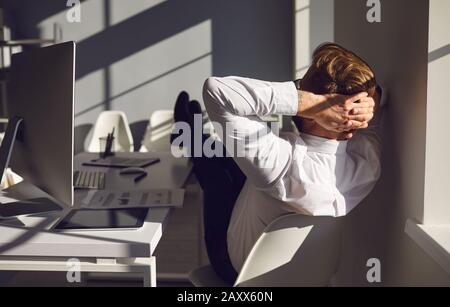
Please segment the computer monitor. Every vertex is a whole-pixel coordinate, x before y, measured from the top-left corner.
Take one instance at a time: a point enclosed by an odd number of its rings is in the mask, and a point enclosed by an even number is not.
[[[58,201],[68,205],[73,205],[73,146],[75,63],[75,42],[69,42],[32,50],[13,55],[8,90],[7,110],[10,121],[8,128],[10,132],[15,130],[12,126],[17,125],[18,129],[16,138],[12,133],[5,136],[6,146],[10,143],[14,143],[12,151],[8,154],[10,158],[10,167],[24,179],[46,192]],[[7,165],[9,159],[5,155],[8,150],[2,146],[2,153],[1,162]]]

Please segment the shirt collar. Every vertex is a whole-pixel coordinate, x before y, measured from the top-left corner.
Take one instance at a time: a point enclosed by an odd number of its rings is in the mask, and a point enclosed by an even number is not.
[[[301,137],[310,152],[324,153],[329,154],[342,154],[346,153],[348,141],[341,141],[331,140],[324,138],[303,133],[302,132]]]

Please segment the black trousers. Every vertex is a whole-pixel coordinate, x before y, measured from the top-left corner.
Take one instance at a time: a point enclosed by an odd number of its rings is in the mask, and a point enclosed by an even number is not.
[[[244,185],[246,178],[233,159],[229,157],[215,157],[211,158],[203,157],[193,157],[194,172],[199,182],[204,194],[204,208],[203,213],[206,248],[211,265],[219,276],[230,284],[234,283],[237,277],[237,273],[233,267],[230,260],[227,247],[227,232],[232,212],[236,201]],[[214,146],[224,146],[218,140]]]

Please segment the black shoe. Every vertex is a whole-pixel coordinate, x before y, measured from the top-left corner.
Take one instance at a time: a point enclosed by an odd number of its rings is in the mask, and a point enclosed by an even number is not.
[[[180,122],[189,122],[189,118],[190,114],[189,109],[189,104],[190,98],[188,93],[184,91],[179,94],[174,107],[174,121],[175,123]],[[172,133],[171,136],[170,140],[171,144],[173,143],[175,139],[180,135]]]
[[[195,100],[193,100],[188,104],[188,108],[189,112],[188,122],[192,130],[193,128],[194,130],[194,121],[195,115],[202,115],[202,122],[203,120],[203,110],[202,112],[201,106],[199,102]]]
[[[174,121],[177,122],[187,122],[188,116],[189,115],[188,110],[188,106],[190,99],[189,94],[184,91],[179,94],[179,95],[176,101],[174,109]]]

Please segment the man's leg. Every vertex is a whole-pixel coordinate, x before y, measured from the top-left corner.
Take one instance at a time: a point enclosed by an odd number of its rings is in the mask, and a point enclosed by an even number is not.
[[[193,157],[194,171],[204,193],[204,216],[205,242],[210,262],[217,274],[226,281],[234,284],[237,274],[233,267],[229,258],[227,246],[227,232],[232,212],[236,201],[245,182],[246,178],[232,158],[228,157],[214,157],[210,158],[206,157],[203,154],[199,157]],[[197,101],[193,101],[187,104],[187,120],[191,128],[192,136],[191,145],[194,145],[194,134],[199,132],[194,131],[194,114],[203,114],[200,105]],[[212,145],[221,147],[223,153],[226,152],[224,145],[218,140]],[[210,136],[201,131],[202,137],[202,149],[204,143]]]
[[[203,157],[193,158],[194,166],[194,171],[196,175],[204,193],[204,208],[203,212],[204,216],[205,242],[210,262],[213,267],[219,276],[230,283],[234,283],[237,274],[232,265],[228,254],[227,245],[227,232],[234,205],[246,180],[245,176],[240,170],[232,158],[226,157],[215,157],[211,158]],[[223,146],[220,142],[216,142],[216,146]]]

